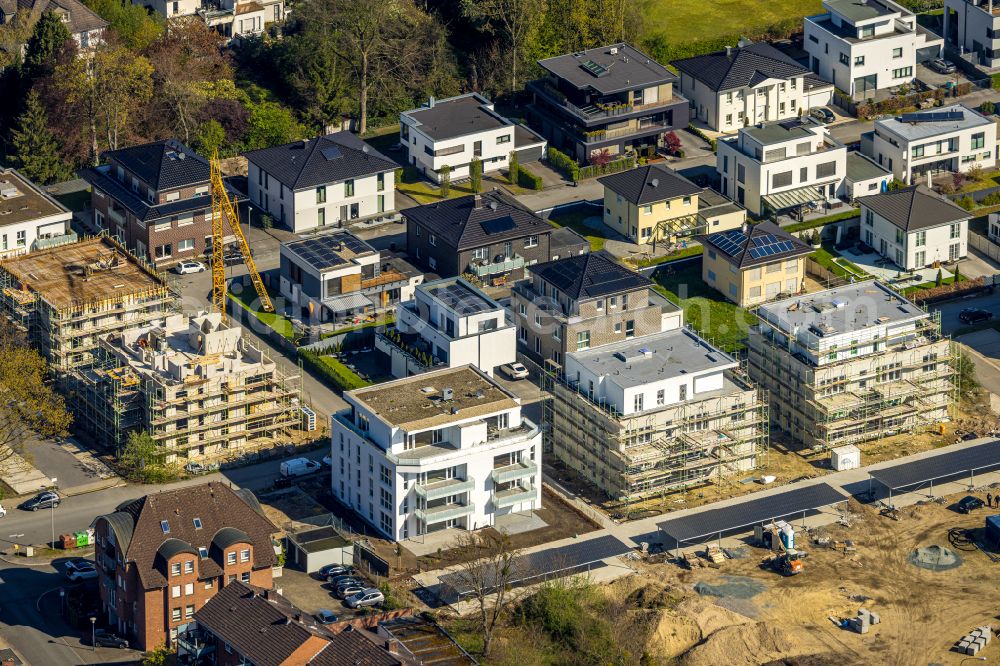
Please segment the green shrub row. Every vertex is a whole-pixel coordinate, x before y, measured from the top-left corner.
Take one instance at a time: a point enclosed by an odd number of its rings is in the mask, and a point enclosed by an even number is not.
[[[299,348],[297,352],[303,363],[307,367],[329,386],[340,393],[351,390],[364,387],[370,385],[345,367],[343,372],[338,372],[336,366],[339,362],[330,363],[324,362],[321,356],[310,350]]]
[[[579,180],[625,171],[634,168],[636,164],[635,158],[631,156],[627,156],[609,162],[602,165],[592,165],[579,168],[578,175]]]
[[[543,181],[541,177],[529,171],[523,166],[519,166],[517,175],[518,185],[523,188],[538,191],[543,190]]]
[[[831,223],[860,216],[860,212],[857,208],[824,217],[797,223],[783,227],[785,231],[792,232],[796,232],[821,227]]]
[[[689,132],[709,143],[712,151],[715,152],[717,147],[717,140],[708,136],[700,129],[692,124],[689,124],[687,128]]]
[[[547,158],[550,165],[554,168],[561,172],[574,183],[580,179],[580,168],[574,159],[552,146],[547,147]]]

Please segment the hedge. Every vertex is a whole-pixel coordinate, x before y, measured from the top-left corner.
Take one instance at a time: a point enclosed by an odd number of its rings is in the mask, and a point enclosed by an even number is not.
[[[304,365],[308,368],[331,388],[339,393],[371,385],[345,367],[341,373],[337,367],[343,365],[331,358],[332,363],[324,362],[320,356],[314,352],[300,347],[297,352]]]
[[[816,219],[797,223],[783,227],[784,231],[791,232],[802,231],[821,227],[831,223],[860,216],[860,209],[852,209],[847,211]]]
[[[547,157],[548,161],[552,167],[562,172],[568,178],[574,182],[578,181],[580,177],[580,169],[575,160],[550,145],[547,149]]]
[[[712,151],[715,152],[717,148],[717,140],[708,136],[701,129],[690,123],[687,127],[688,131],[697,136],[708,143]]]
[[[528,171],[524,166],[519,166],[517,175],[518,185],[523,188],[538,191],[543,189],[543,181],[541,177]]]
[[[580,168],[578,172],[578,179],[580,180],[625,171],[634,168],[636,165],[635,157],[627,156],[607,163],[603,165],[592,165]]]

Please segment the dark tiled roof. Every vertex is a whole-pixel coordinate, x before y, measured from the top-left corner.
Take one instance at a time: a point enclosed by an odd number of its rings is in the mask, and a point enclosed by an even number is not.
[[[211,194],[205,194],[161,204],[152,204],[146,199],[136,194],[113,177],[94,168],[88,168],[79,172],[81,177],[93,186],[101,190],[117,201],[140,220],[146,222],[170,216],[211,208]],[[227,179],[225,185],[234,203],[245,200],[246,196],[232,187]]]
[[[329,638],[329,645],[308,662],[307,666],[400,666],[401,661],[373,643],[358,631],[343,631]],[[431,654],[429,661],[420,663],[439,663],[445,665],[449,662],[441,662],[435,659],[436,654]]]
[[[677,76],[642,52],[627,44],[615,44],[545,59],[538,62],[540,66],[579,89],[591,88],[603,94],[608,94],[647,87],[677,80]],[[587,69],[586,63],[593,63],[598,67]],[[590,69],[601,73],[595,75]]]
[[[513,125],[488,108],[490,102],[474,92],[466,95],[435,101],[433,105],[407,111],[403,113],[417,122],[416,128],[434,140],[443,140]]]
[[[173,139],[148,143],[103,153],[104,157],[117,162],[156,190],[169,189],[209,183],[210,177],[210,167],[206,160],[183,144]]]
[[[507,240],[552,232],[552,226],[501,190],[495,190],[481,194],[480,206],[476,206],[474,195],[413,207],[400,212],[411,223],[419,224],[438,237],[437,242],[446,244],[460,250],[480,247]]]
[[[607,251],[602,250],[597,252],[574,256],[535,265],[529,268],[531,274],[540,278],[555,287],[571,299],[578,300],[602,297],[652,286],[652,282],[647,278],[617,262]]]
[[[857,198],[860,203],[899,228],[908,232],[937,226],[971,218],[971,214],[945,198],[935,195],[920,187],[915,186],[893,191]]]
[[[636,205],[643,205],[695,194],[699,193],[702,189],[676,172],[659,164],[643,166],[599,178],[599,182]]]
[[[247,159],[257,165],[288,188],[294,190],[350,180],[397,169],[397,164],[349,132],[339,132],[325,136],[245,153]]]
[[[729,261],[741,269],[768,264],[810,254],[814,250],[808,245],[769,221],[765,221],[744,230],[739,229],[698,236],[698,240],[706,245],[715,247],[721,255],[725,256]],[[755,257],[750,251],[758,246],[756,240],[768,234],[772,235],[779,242],[786,242],[791,244],[791,248],[785,251],[777,252]],[[723,237],[730,238],[743,238],[735,244],[736,250],[733,254],[725,250],[715,240]]]
[[[767,43],[760,42],[741,47],[737,47],[708,54],[671,62],[677,69],[697,80],[716,92],[756,85],[768,78],[785,79],[809,74],[809,70]]]
[[[71,34],[77,34],[105,28],[109,23],[83,4],[77,0],[38,0],[43,6],[43,11],[65,11],[69,17],[68,29]],[[35,4],[35,0],[17,0],[17,7],[22,11],[30,11]]]
[[[227,485],[215,482],[152,494],[121,504],[114,513],[96,517],[95,522],[107,518],[127,559],[133,561],[145,589],[154,589],[167,584],[157,556],[165,542],[176,541],[191,547],[194,552],[199,548],[210,548],[213,538],[223,528],[234,527],[250,536],[253,547],[254,559],[253,568],[258,569],[271,566],[276,562],[270,537],[278,529]],[[161,521],[168,521],[169,533],[162,532]],[[201,528],[195,528],[194,518],[200,518]],[[167,546],[169,552],[175,546]]]

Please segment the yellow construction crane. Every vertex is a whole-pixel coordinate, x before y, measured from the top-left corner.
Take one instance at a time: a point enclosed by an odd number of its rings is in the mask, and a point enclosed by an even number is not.
[[[214,152],[210,161],[210,169],[212,200],[212,244],[213,307],[221,314],[222,320],[226,321],[226,286],[224,252],[224,218],[228,223],[230,228],[237,239],[239,250],[246,265],[260,302],[261,309],[266,312],[274,312],[274,307],[253,260],[247,241],[241,228],[236,208],[230,199],[223,182],[221,167],[217,152]]]

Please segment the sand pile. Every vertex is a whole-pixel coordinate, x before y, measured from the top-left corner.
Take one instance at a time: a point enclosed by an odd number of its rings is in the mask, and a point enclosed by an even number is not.
[[[738,666],[743,665],[754,666],[784,657],[791,657],[812,653],[811,647],[803,645],[793,638],[791,634],[783,629],[760,622],[725,627],[715,632],[684,655],[680,662],[684,666]]]
[[[946,547],[935,545],[918,548],[911,552],[909,558],[910,563],[915,566],[933,571],[943,571],[956,568],[962,565],[962,559],[958,554]]]
[[[663,613],[651,639],[652,653],[670,658],[676,657],[686,652],[704,639],[720,629],[736,625],[751,623],[751,619],[701,599],[693,598],[681,602],[675,610]]]

